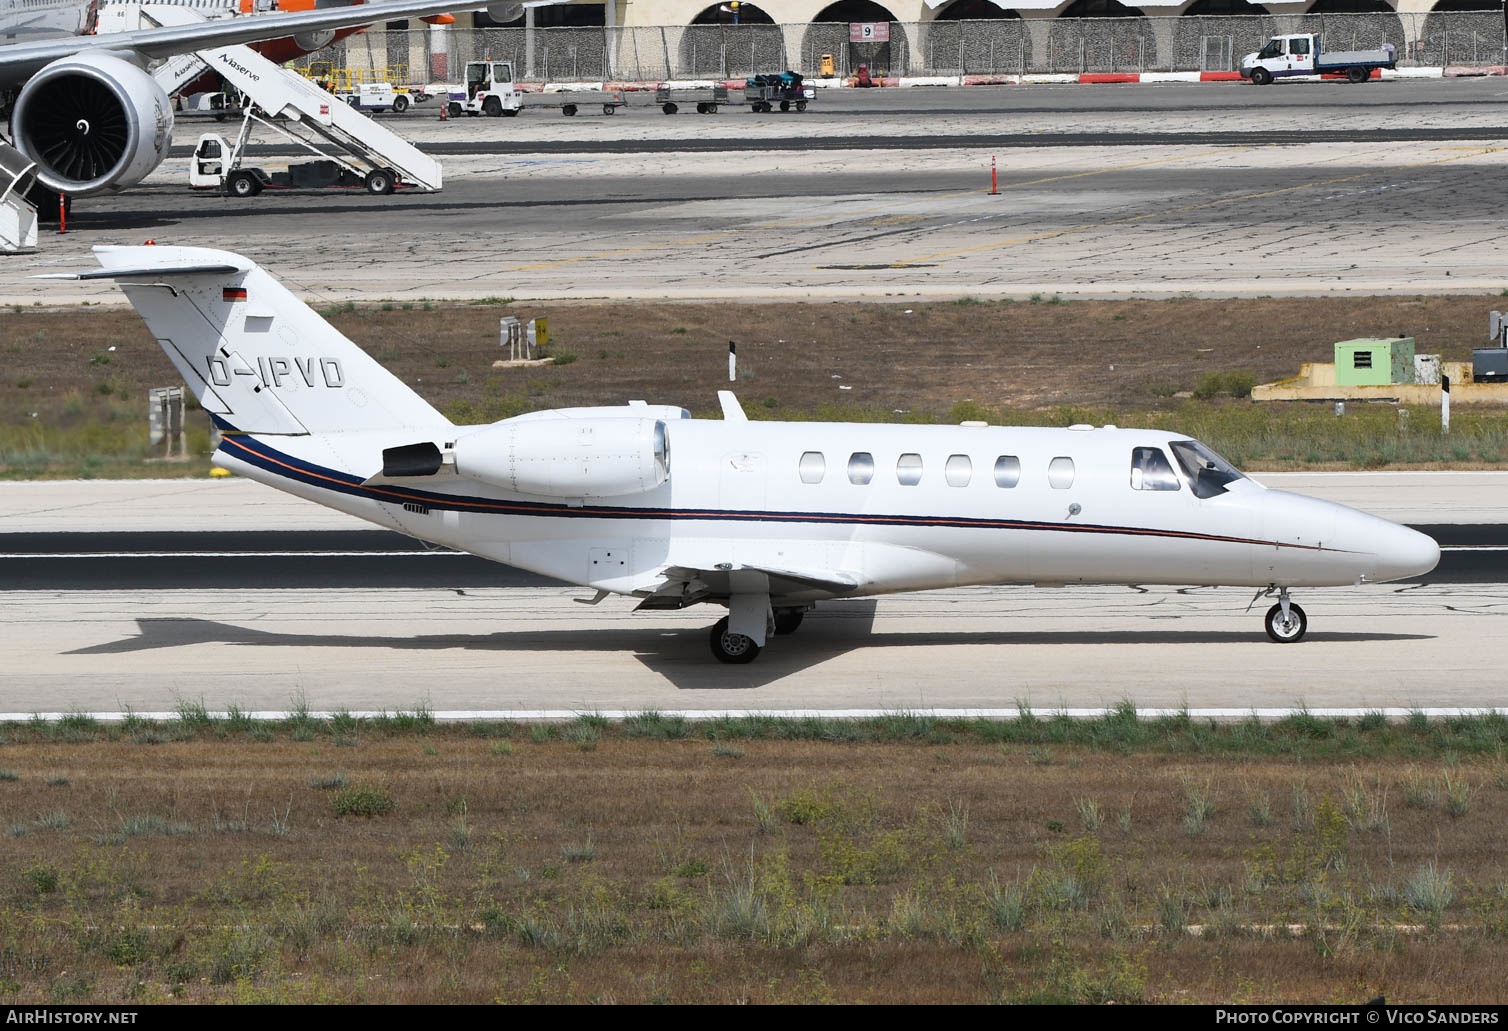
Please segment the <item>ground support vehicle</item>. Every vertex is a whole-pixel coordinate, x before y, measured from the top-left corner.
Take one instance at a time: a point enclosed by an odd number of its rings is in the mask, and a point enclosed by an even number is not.
[[[563,116],[573,116],[582,108],[600,106],[604,115],[613,115],[618,107],[626,105],[624,93],[620,90],[573,90],[567,91],[524,95],[524,107],[559,107]]]
[[[359,83],[349,91],[336,92],[334,96],[351,107],[363,111],[390,111],[401,114],[411,105],[412,99],[408,91],[397,89],[391,84],[386,82]]]
[[[1374,69],[1394,68],[1396,64],[1396,50],[1392,44],[1384,44],[1380,49],[1360,51],[1327,51],[1323,49],[1321,37],[1315,34],[1276,35],[1258,52],[1245,55],[1241,60],[1240,75],[1257,85],[1269,85],[1275,78],[1311,75],[1344,75],[1351,83],[1361,83],[1370,78]]]
[[[201,135],[190,160],[189,181],[191,190],[220,190],[228,196],[242,198],[255,196],[264,190],[313,189],[362,189],[374,195],[388,195],[399,189],[417,189],[419,184],[404,181],[396,170],[388,166],[359,164],[347,157],[322,151],[302,138],[287,132],[252,108],[248,108],[243,117],[242,128],[233,145],[215,133]],[[242,164],[252,124],[260,124],[278,132],[316,155],[314,160],[280,165],[252,166]]]
[[[769,113],[777,106],[783,113],[794,107],[799,112],[804,112],[809,102],[815,98],[815,89],[804,85],[802,75],[791,72],[775,75],[757,75],[746,80],[744,99],[755,113]]]
[[[433,193],[442,187],[442,171],[439,162],[367,116],[340,101],[300,75],[279,67],[243,45],[198,52],[201,58],[241,92],[249,102],[242,115],[242,125],[233,145],[213,133],[201,137],[189,164],[189,181],[193,189],[220,189],[232,196],[251,197],[265,189],[326,188],[360,188],[374,194],[388,194],[403,186]],[[313,156],[315,160],[291,165],[280,171],[242,166],[253,125],[267,128]]]
[[[673,89],[663,86],[656,88],[654,103],[667,115],[675,115],[682,104],[694,104],[698,114],[716,114],[719,106],[730,103],[729,91],[723,84],[702,88]]]
[[[467,63],[465,83],[450,89],[446,102],[449,117],[486,115],[492,117],[517,115],[523,104],[523,94],[514,86],[512,62],[502,61],[473,61]]]

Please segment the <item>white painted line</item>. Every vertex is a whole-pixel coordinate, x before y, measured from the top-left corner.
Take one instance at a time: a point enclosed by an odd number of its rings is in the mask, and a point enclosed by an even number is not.
[[[1013,720],[1026,713],[1040,720],[1065,717],[1076,720],[1102,719],[1119,712],[1118,708],[1092,708],[1012,707],[1004,708],[920,709],[795,709],[771,710],[747,709],[697,709],[607,710],[585,709],[525,710],[444,710],[425,713],[436,721],[565,721],[588,715],[616,721],[647,714],[696,720],[769,718],[778,719],[873,719],[902,716],[928,717],[939,719],[984,719]],[[1389,719],[1404,719],[1419,713],[1428,718],[1471,717],[1502,714],[1500,709],[1371,707],[1289,708],[1151,708],[1135,710],[1138,719],[1149,720],[1187,716],[1191,719],[1231,720],[1253,718],[1264,721],[1280,720],[1302,714],[1322,718],[1357,718],[1377,714]],[[101,722],[121,722],[129,718],[156,721],[175,721],[181,717],[178,711],[75,713],[77,712],[0,713],[0,722],[53,722],[82,716]],[[364,719],[415,715],[411,712],[378,710],[312,710],[304,712],[265,710],[238,713],[239,717],[259,721],[284,721],[298,716],[325,720],[337,716]],[[205,712],[212,719],[226,719],[230,714],[219,710]]]
[[[1445,477],[1449,476],[1490,477],[1498,478],[1508,476],[1508,471],[1502,470],[1388,470],[1366,471],[1301,471],[1265,472],[1246,470],[1252,475],[1264,478],[1291,478],[1306,477],[1331,478],[1358,477],[1387,477],[1391,478],[1416,477]]]

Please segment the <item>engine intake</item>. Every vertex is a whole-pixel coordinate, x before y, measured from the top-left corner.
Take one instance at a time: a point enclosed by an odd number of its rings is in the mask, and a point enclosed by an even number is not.
[[[523,494],[576,498],[620,496],[647,492],[664,483],[669,477],[669,446],[664,421],[646,418],[505,420],[456,439],[454,449],[456,474]]]
[[[16,148],[38,164],[38,179],[45,188],[74,196],[127,188],[140,182],[165,160],[171,141],[173,118],[169,98],[150,76],[127,60],[113,54],[84,52],[52,63],[32,77],[16,99],[10,120]]]

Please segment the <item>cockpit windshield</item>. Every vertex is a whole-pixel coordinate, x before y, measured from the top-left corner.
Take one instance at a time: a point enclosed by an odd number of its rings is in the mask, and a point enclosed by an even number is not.
[[[1202,443],[1192,440],[1170,442],[1169,446],[1187,478],[1196,497],[1206,499],[1216,496],[1226,491],[1226,485],[1235,480],[1244,478],[1243,474],[1227,461]]]
[[[1268,59],[1278,57],[1283,54],[1283,41],[1280,39],[1272,39],[1262,49],[1258,54],[1258,59]]]

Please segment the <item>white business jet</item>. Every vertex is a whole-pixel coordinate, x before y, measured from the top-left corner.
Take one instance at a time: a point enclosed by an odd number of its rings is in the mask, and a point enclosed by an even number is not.
[[[1261,487],[1198,441],[1164,431],[1088,427],[1041,428],[749,422],[730,393],[722,393],[723,420],[696,420],[679,407],[644,404],[543,411],[480,426],[455,426],[250,260],[218,250],[144,246],[94,248],[103,268],[67,278],[116,280],[225,437],[213,460],[236,473],[406,534],[596,590],[593,604],[613,593],[637,597],[640,609],[674,609],[710,602],[729,609],[710,631],[711,651],[723,663],[752,662],[770,634],[793,633],[806,610],[823,601],[984,583],[1240,585],[1277,598],[1263,621],[1272,641],[1297,642],[1308,626],[1289,589],[1379,582],[1425,574],[1439,561],[1438,544],[1421,533],[1340,505]]]

